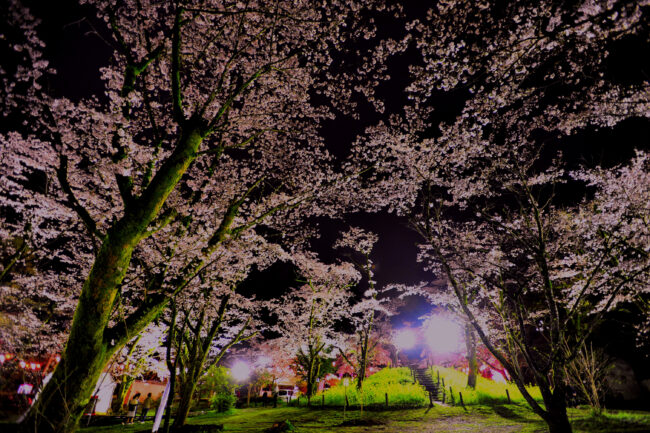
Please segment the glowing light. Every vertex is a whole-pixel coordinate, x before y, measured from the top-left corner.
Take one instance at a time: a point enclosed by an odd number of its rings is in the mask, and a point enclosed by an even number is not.
[[[250,367],[245,362],[239,361],[231,367],[231,374],[234,379],[238,381],[242,381],[248,378],[250,374]]]
[[[417,339],[415,334],[413,330],[406,328],[397,332],[394,337],[394,342],[397,347],[401,350],[406,350],[410,349],[416,345]]]
[[[441,354],[446,353],[455,353],[463,351],[463,337],[461,327],[458,323],[442,316],[432,316],[425,322],[425,339],[432,352]]]
[[[26,362],[21,360],[19,364],[21,368],[25,368],[26,364],[27,366]]]
[[[58,354],[55,358],[55,359],[57,363],[60,362],[61,358]]]
[[[0,354],[0,363],[4,363],[6,358],[5,359],[5,355],[4,354]]]

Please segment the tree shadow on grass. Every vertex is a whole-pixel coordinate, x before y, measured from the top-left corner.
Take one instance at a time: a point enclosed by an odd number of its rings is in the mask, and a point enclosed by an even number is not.
[[[506,406],[496,405],[492,407],[494,413],[503,418],[519,422],[526,423],[530,423],[534,421],[523,416],[515,411],[511,408]]]
[[[612,417],[605,415],[595,415],[579,419],[573,420],[571,424],[578,429],[591,432],[624,433],[646,433],[650,432],[650,417],[644,417],[644,419],[628,419],[616,417]]]

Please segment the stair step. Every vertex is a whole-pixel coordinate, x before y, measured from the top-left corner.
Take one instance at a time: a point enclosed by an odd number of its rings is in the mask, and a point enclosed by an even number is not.
[[[432,396],[435,401],[440,401],[442,397],[442,391],[439,383],[433,379],[433,377],[429,373],[429,369],[426,369],[413,366],[409,366],[412,372],[414,379]]]

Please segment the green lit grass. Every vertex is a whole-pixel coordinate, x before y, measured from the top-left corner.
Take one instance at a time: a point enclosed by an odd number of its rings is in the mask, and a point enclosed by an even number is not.
[[[574,427],[575,431],[594,433],[625,432],[650,432],[650,412],[638,412],[614,411],[610,412],[606,411],[598,415],[591,413],[581,417],[580,410],[573,409],[569,409],[569,414],[577,418],[572,423]]]
[[[421,386],[414,384],[409,369],[404,367],[402,368],[386,368],[367,378],[364,383],[363,390],[363,403],[364,407],[379,406],[385,406],[387,393],[390,407],[420,407],[428,405],[429,400],[426,392]],[[342,407],[345,403],[345,394],[347,393],[349,405],[354,406],[359,406],[361,402],[361,395],[356,387],[356,382],[351,381],[346,390],[342,382],[312,398],[312,404],[321,406],[323,394],[325,406],[333,406]]]
[[[317,394],[312,400],[312,408],[305,407],[305,400],[301,398],[301,407],[256,408],[234,409],[227,413],[210,412],[189,419],[187,423],[197,425],[224,424],[224,432],[262,432],[277,422],[288,420],[295,426],[297,433],[357,433],[366,432],[435,433],[456,432],[505,433],[543,433],[547,431],[546,424],[525,404],[522,396],[514,386],[498,383],[480,378],[476,392],[465,389],[466,375],[451,369],[439,368],[440,376],[445,378],[445,385],[462,391],[466,407],[437,404],[432,408],[428,408],[428,398],[420,386],[413,385],[410,371],[405,368],[383,370],[368,378],[364,386],[364,407],[373,410],[364,411],[363,419],[378,421],[382,425],[372,426],[340,426],[344,420],[360,419],[359,396],[352,381],[347,389],[348,399],[351,407],[344,412],[342,407],[345,401],[343,384],[324,392],[326,408],[321,409],[322,394]],[[650,432],[650,412],[606,412],[595,417],[589,408],[576,408],[568,410],[574,433],[637,433]],[[143,433],[151,430],[151,422],[142,424],[81,428],[81,433]],[[506,388],[510,393],[514,404],[504,404]],[[385,403],[385,393],[389,394],[390,410],[382,410]],[[539,391],[531,389],[533,396],[539,399]],[[438,368],[434,366],[433,373],[435,378]]]
[[[459,404],[459,400],[458,391],[462,392],[464,405],[483,405],[504,404],[508,403],[506,390],[508,390],[512,403],[517,403],[526,404],[525,400],[518,388],[513,383],[501,383],[486,379],[480,376],[477,379],[477,385],[475,391],[466,387],[467,381],[467,375],[464,373],[451,368],[433,366],[430,370],[435,382],[439,371],[441,380],[444,379],[446,398],[449,401],[450,393],[450,385],[453,393],[453,399],[456,404]],[[528,391],[535,400],[541,401],[542,398],[538,387],[527,387]]]
[[[300,407],[262,408],[238,409],[228,414],[209,413],[189,419],[189,424],[223,424],[225,432],[241,433],[248,432],[260,432],[279,421],[290,420],[295,427],[297,433],[332,433],[336,432],[351,433],[372,432],[439,433],[454,432],[509,433],[542,433],[546,431],[546,427],[542,420],[525,406],[512,404],[489,406],[480,405],[463,408],[438,405],[431,409],[425,408],[364,412],[364,418],[380,421],[384,425],[364,427],[342,427],[343,413],[341,409],[324,409]],[[571,409],[569,413],[575,433],[612,433],[619,432],[640,433],[650,431],[650,412],[632,412],[607,413],[598,417],[592,416],[588,408],[583,409]],[[81,433],[131,433],[151,431],[151,422],[127,426],[94,427],[80,429]],[[361,413],[357,410],[347,410],[345,419],[359,419]]]

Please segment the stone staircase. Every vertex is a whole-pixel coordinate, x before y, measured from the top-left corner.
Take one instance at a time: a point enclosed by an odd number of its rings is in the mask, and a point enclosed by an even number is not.
[[[421,385],[427,391],[429,395],[430,405],[433,406],[433,401],[440,401],[441,399],[440,395],[441,391],[440,385],[434,380],[428,370],[428,369],[419,367],[411,364],[410,368],[415,382]]]

